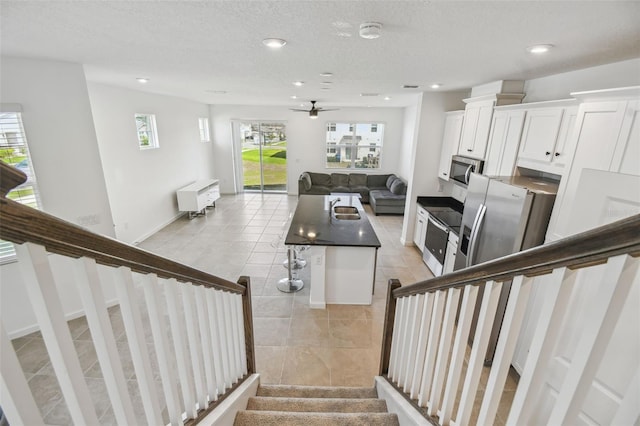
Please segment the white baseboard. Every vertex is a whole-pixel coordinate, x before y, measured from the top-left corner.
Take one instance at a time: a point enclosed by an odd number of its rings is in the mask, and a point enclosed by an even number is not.
[[[187,214],[187,212],[181,212],[163,224],[158,226],[151,231],[146,233],[139,237],[130,244],[136,246],[162,229],[177,220],[181,217]]]

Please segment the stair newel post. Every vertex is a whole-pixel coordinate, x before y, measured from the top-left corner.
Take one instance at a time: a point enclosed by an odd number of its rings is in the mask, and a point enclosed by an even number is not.
[[[243,317],[244,321],[245,341],[247,372],[250,375],[256,373],[255,359],[254,336],[252,312],[252,307],[250,283],[250,277],[246,276],[241,276],[238,280],[238,284],[244,286],[245,290],[242,295]]]
[[[393,294],[394,290],[402,286],[398,279],[389,279],[388,284],[387,292],[385,316],[383,328],[383,333],[379,371],[379,375],[383,376],[388,373],[390,359],[394,324],[397,298]]]

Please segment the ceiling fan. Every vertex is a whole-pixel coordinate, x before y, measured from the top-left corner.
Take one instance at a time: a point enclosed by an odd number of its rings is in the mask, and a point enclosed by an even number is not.
[[[318,115],[318,112],[334,111],[338,109],[324,109],[320,107],[315,107],[316,101],[314,100],[311,101],[311,108],[310,110],[298,109],[290,109],[293,111],[304,112],[308,112],[310,118],[312,119],[316,119]]]

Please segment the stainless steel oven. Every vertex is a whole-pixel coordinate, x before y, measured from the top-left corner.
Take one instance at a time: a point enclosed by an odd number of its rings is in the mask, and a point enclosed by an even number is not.
[[[447,227],[431,214],[429,212],[425,242],[425,247],[423,253],[423,261],[429,268],[433,272],[434,276],[442,276],[448,239],[449,231]]]
[[[481,160],[462,156],[454,155],[452,158],[450,172],[450,179],[465,187],[468,186],[470,174],[475,172],[475,173],[481,174],[484,162]]]

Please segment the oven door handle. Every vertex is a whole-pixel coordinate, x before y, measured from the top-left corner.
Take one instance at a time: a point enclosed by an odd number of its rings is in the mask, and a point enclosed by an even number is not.
[[[473,165],[469,165],[466,170],[465,173],[465,184],[469,185],[470,175],[470,174],[473,168]]]
[[[475,252],[479,233],[483,222],[486,211],[486,207],[484,204],[480,204],[478,211],[476,215],[470,236],[469,248],[467,257],[466,262],[466,266],[468,267],[473,265],[473,260],[475,256]]]
[[[436,220],[430,215],[428,215],[428,221],[435,226],[444,232],[449,232],[449,230],[447,227],[440,223]]]

